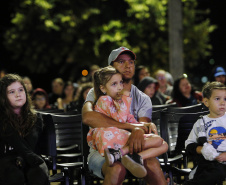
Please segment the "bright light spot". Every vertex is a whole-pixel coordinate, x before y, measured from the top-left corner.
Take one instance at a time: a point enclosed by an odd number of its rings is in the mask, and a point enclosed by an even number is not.
[[[210,59],[209,62],[210,65],[214,65],[215,63],[214,59]]]
[[[201,82],[205,84],[208,80],[208,77],[204,76],[201,78]]]
[[[84,69],[82,72],[83,77],[84,76],[87,76],[88,75],[88,71]]]

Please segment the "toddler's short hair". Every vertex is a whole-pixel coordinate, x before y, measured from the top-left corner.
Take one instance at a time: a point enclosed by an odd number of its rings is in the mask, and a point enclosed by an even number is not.
[[[210,96],[211,98],[212,92],[214,89],[226,90],[226,87],[223,83],[215,81],[213,82],[207,82],[204,86],[202,90],[203,98],[208,98],[209,100]]]

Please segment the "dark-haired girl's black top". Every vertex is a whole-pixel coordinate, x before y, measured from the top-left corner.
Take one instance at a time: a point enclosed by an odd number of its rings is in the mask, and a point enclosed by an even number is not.
[[[21,183],[28,182],[28,184],[41,184],[45,185],[48,184],[48,170],[42,158],[34,152],[36,148],[37,143],[42,131],[42,120],[38,117],[35,124],[29,133],[29,134],[22,138],[20,135],[12,126],[8,125],[8,126],[3,133],[1,121],[0,122],[0,163],[5,165],[0,165],[0,184],[13,184],[15,180],[11,179],[9,174],[7,172],[10,167],[13,172],[12,176],[15,175],[14,179],[18,176],[17,180]],[[33,182],[37,180],[36,175],[41,180],[38,182]],[[32,174],[35,170],[36,176]]]

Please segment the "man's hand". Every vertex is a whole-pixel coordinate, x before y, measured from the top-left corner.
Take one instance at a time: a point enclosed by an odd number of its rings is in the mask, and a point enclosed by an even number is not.
[[[141,122],[137,124],[131,124],[133,125],[144,130],[144,133],[147,134],[153,133],[157,135],[158,135],[157,129],[155,124],[150,122],[149,123],[143,122]]]
[[[129,153],[132,154],[133,152],[137,152],[135,153],[141,152],[144,148],[144,133],[145,133],[143,129],[138,127],[135,127],[132,131],[130,136],[128,140],[129,149]]]
[[[157,135],[158,135],[157,128],[155,124],[151,122],[147,123],[145,123],[145,126],[148,126],[149,130],[148,133],[151,134],[149,133],[153,133]]]

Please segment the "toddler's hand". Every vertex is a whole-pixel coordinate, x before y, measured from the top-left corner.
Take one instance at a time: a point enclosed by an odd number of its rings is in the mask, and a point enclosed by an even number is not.
[[[212,145],[208,143],[204,143],[203,147],[201,151],[202,154],[206,160],[213,161],[219,154],[216,150]]]
[[[226,161],[226,153],[221,153],[220,155],[216,157],[216,160],[221,163],[225,161]]]

